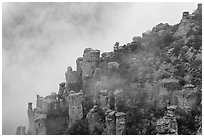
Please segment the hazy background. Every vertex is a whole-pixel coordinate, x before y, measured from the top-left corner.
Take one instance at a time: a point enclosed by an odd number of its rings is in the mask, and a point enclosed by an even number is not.
[[[15,134],[17,125],[25,125],[28,130],[28,123],[26,111],[28,102],[33,102],[35,106],[36,94],[44,96],[52,92],[58,92],[58,82],[66,81],[64,74],[68,65],[71,66],[75,69],[75,61],[77,57],[82,56],[84,48],[88,47],[100,49],[101,52],[108,51],[112,51],[114,43],[118,41],[122,44],[132,41],[133,36],[139,35],[143,32],[152,29],[152,27],[162,22],[163,23],[175,24],[179,22],[182,16],[182,11],[189,11],[191,12],[197,8],[197,3],[3,3],[2,8],[2,25],[3,29],[2,36],[2,69],[3,73],[2,86],[2,127],[3,134]]]

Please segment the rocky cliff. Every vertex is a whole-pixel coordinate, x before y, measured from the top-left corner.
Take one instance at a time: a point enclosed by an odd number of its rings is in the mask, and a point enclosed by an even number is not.
[[[29,134],[33,135],[56,134],[101,134],[105,135],[142,134],[201,134],[201,106],[202,92],[201,90],[202,78],[202,5],[198,3],[198,8],[191,14],[188,12],[183,12],[181,22],[173,26],[161,23],[152,28],[152,30],[144,33],[140,36],[134,37],[132,42],[122,45],[117,41],[113,48],[113,52],[108,52],[100,54],[100,50],[88,48],[84,49],[83,57],[79,57],[76,61],[77,70],[75,71],[69,66],[65,75],[65,81],[59,84],[59,91],[44,97],[37,95],[36,107],[32,109],[32,102],[28,103],[28,112],[29,128],[26,133],[25,127],[18,126],[16,134]]]

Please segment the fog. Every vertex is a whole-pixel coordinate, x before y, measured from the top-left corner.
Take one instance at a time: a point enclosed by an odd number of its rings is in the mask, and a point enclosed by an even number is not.
[[[15,134],[17,125],[25,125],[28,130],[28,123],[26,111],[28,102],[33,102],[35,106],[37,94],[44,96],[52,92],[57,92],[59,83],[65,80],[65,73],[67,66],[71,66],[75,69],[76,58],[82,55],[84,48],[89,47],[102,50],[100,52],[109,51],[113,51],[113,46],[116,41],[119,41],[121,45],[132,41],[133,36],[140,35],[154,26],[162,22],[172,24],[178,23],[180,21],[183,11],[189,11],[191,12],[196,9],[198,3],[2,3],[2,56],[2,108],[2,128],[3,134]]]

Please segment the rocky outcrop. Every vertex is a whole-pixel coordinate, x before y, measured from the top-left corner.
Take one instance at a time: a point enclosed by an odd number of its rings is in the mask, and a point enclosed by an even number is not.
[[[177,120],[176,122],[175,112],[176,106],[169,106],[168,108],[167,106],[167,111],[165,116],[157,121],[157,129],[158,135],[177,135],[178,133]]]
[[[104,109],[108,107],[107,104],[108,106],[108,91],[106,90],[100,90],[100,104],[102,109]]]
[[[25,126],[21,126],[17,127],[16,131],[16,135],[26,135]]]
[[[92,77],[92,76],[94,72],[96,70],[94,69],[98,67],[100,59],[100,50],[95,50],[90,48],[86,48],[84,51],[82,65],[82,80],[85,76],[89,75],[88,76]]]
[[[106,127],[103,134],[108,135],[115,135],[116,133],[116,115],[115,117],[116,111],[108,109],[107,109],[105,113],[106,116],[105,121]]]
[[[35,119],[36,133],[38,135],[46,135],[46,127],[45,122],[46,118],[46,114],[37,114]]]
[[[28,103],[28,107],[27,111],[29,123],[29,126],[28,133],[32,135],[35,135],[36,133],[35,118],[35,113],[32,107],[32,103]]]
[[[94,107],[90,110],[86,117],[88,121],[88,129],[89,127],[90,134],[102,134],[105,124],[104,125],[105,117],[105,112],[99,107],[99,103],[97,102],[96,101]]]
[[[25,132],[25,128],[21,126],[17,128],[16,134],[29,134],[34,135],[57,134],[66,134],[68,129],[78,122],[81,123],[84,119],[88,121],[88,127],[90,134],[119,135],[126,134],[126,127],[132,128],[129,134],[135,133],[140,134],[150,133],[148,127],[152,131],[157,123],[156,130],[158,134],[169,134],[174,135],[178,134],[177,122],[175,117],[175,113],[176,106],[180,109],[190,112],[200,102],[199,93],[201,89],[199,82],[200,82],[200,73],[202,69],[201,65],[202,61],[202,52],[201,43],[195,43],[202,39],[200,32],[202,26],[197,21],[201,14],[202,8],[199,3],[197,10],[190,15],[188,11],[183,13],[181,22],[179,24],[172,26],[167,23],[161,23],[155,26],[152,30],[142,34],[142,37],[138,36],[134,37],[132,42],[122,46],[117,41],[114,46],[114,52],[108,52],[102,53],[100,58],[100,51],[89,48],[84,49],[83,57],[76,58],[76,71],[71,67],[67,67],[65,78],[66,82],[59,83],[59,88],[58,93],[53,93],[45,97],[37,96],[36,108],[32,109],[32,103],[29,103],[27,112],[29,121],[29,126],[28,133]],[[146,116],[150,108],[154,111],[161,109],[167,108],[165,116],[159,119],[153,114],[147,118]],[[136,123],[134,120],[126,122],[128,116],[130,120],[131,115],[135,115]],[[200,134],[200,128],[197,133]],[[142,129],[139,124],[143,125]]]
[[[125,120],[125,116],[126,114],[122,112],[118,112],[115,114],[116,118],[116,135],[124,135],[125,133],[125,127],[126,123]]]
[[[79,92],[80,90],[81,85],[80,80],[80,73],[79,75],[78,71],[74,71],[73,72],[72,67],[68,67],[67,70],[66,74],[65,72],[66,82],[66,92],[72,91]]]
[[[81,92],[76,93],[73,91],[71,91],[69,97],[68,95],[67,99],[69,103],[69,122],[70,120],[69,124],[70,126],[77,120],[81,119],[83,116],[82,102],[83,100],[83,93]]]

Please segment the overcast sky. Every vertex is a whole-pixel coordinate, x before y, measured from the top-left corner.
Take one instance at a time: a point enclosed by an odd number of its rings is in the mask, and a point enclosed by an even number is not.
[[[112,51],[114,43],[118,41],[122,44],[124,44],[132,41],[133,36],[141,35],[145,31],[152,29],[152,27],[160,23],[165,23],[174,24],[179,23],[182,16],[182,11],[189,11],[191,12],[197,8],[197,3],[3,3],[2,8],[3,8],[2,13],[3,18],[2,23],[3,30],[2,35],[3,46],[2,47],[2,69],[3,73],[2,86],[2,108],[3,112],[2,117],[3,127],[3,134],[15,134],[17,125],[25,125],[28,130],[28,123],[26,111],[27,107],[27,103],[31,101],[35,104],[37,94],[44,96],[52,92],[58,92],[58,82],[66,81],[64,74],[68,65],[71,66],[75,69],[76,58],[82,55],[84,48],[89,47],[102,50],[100,52],[108,51]]]

